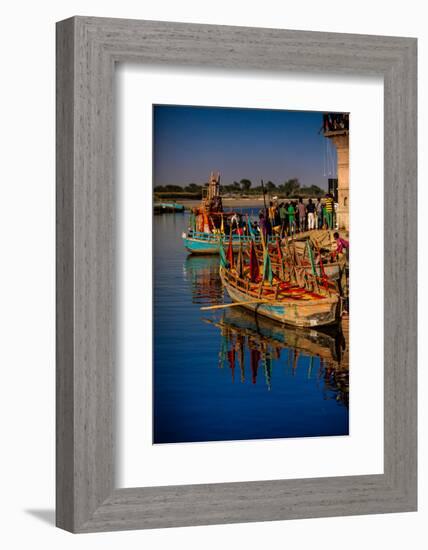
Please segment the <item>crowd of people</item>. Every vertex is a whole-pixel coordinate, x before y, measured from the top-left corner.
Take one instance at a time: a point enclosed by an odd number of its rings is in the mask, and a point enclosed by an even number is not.
[[[349,113],[328,113],[323,115],[323,128],[324,132],[328,132],[341,131],[345,130],[349,131]]]
[[[274,233],[289,234],[317,229],[334,229],[336,224],[335,217],[335,204],[333,196],[328,192],[323,199],[319,198],[315,200],[310,198],[306,205],[301,197],[297,200],[278,203],[271,201],[266,212],[260,212],[259,217],[259,225],[266,235],[270,235]]]
[[[269,206],[260,210],[257,221],[251,221],[240,213],[234,213],[232,217],[222,212],[209,212],[192,209],[189,222],[190,230],[211,233],[223,233],[227,234],[231,231],[238,234],[249,235],[260,232],[266,237],[273,235],[283,236],[318,229],[327,229],[331,230],[336,228],[335,202],[332,194],[328,193],[323,198],[309,199],[305,204],[301,198],[284,202],[270,201]]]

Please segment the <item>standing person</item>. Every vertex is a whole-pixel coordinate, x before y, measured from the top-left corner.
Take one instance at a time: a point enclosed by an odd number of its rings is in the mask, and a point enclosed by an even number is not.
[[[343,310],[342,314],[347,314],[349,311],[349,289],[347,275],[349,260],[349,241],[341,237],[337,231],[333,234],[336,244],[336,255],[340,266],[341,274],[339,280],[339,288],[341,296],[343,299]],[[341,261],[341,257],[344,258],[345,262]]]
[[[283,235],[282,234],[287,232],[287,210],[285,204],[282,202],[279,207],[279,211],[281,230],[281,236]]]
[[[238,229],[239,225],[239,220],[238,213],[234,213],[230,220],[230,224],[233,232],[233,228],[235,224]]]
[[[267,233],[267,227],[266,220],[263,213],[261,211],[259,214],[259,220],[258,225],[260,233],[263,237],[266,241]]]
[[[301,232],[305,230],[305,226],[306,208],[304,204],[303,205],[303,200],[300,196],[298,204],[299,225],[299,231],[301,231]]]
[[[295,208],[294,203],[290,202],[287,209],[288,213],[288,223],[290,231],[290,233],[295,233],[296,228],[295,217]]]
[[[325,200],[323,200],[322,203],[322,227],[323,229],[327,229],[327,222],[326,207]]]
[[[295,215],[295,229],[297,232],[299,225],[299,217],[298,202],[296,199],[294,202],[293,200],[293,204]]]
[[[269,221],[270,221],[272,227],[274,226],[275,222],[276,208],[273,202],[271,200],[270,202],[268,212]]]
[[[335,232],[333,236],[335,240],[337,248],[336,251],[337,254],[345,254],[347,260],[349,260],[349,241],[348,241],[340,236],[338,232]]]
[[[315,205],[310,197],[306,208],[307,212],[308,220],[308,230],[313,230],[315,227],[315,210],[316,212]]]
[[[273,227],[271,222],[269,218],[268,217],[265,221],[266,229],[266,233],[269,238],[272,234],[272,229]]]
[[[322,229],[323,221],[323,210],[321,201],[320,197],[317,198],[316,209],[316,228],[318,229]]]
[[[281,228],[281,224],[280,209],[279,205],[276,205],[275,212],[275,219],[274,224],[275,230],[276,232],[280,232]]]
[[[325,206],[326,220],[327,228],[332,230],[333,224],[334,201],[334,200],[331,194],[327,193],[325,197]]]

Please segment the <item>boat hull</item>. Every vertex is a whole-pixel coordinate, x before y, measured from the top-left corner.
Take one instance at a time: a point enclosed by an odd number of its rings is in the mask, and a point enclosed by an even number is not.
[[[300,302],[291,299],[279,304],[253,303],[254,297],[250,296],[229,283],[225,278],[221,269],[221,276],[223,284],[228,294],[233,302],[237,302],[244,307],[258,314],[278,322],[292,326],[311,328],[336,324],[339,320],[339,307],[340,301],[338,296],[328,298],[324,298],[316,301]]]
[[[187,237],[183,237],[183,242],[186,249],[189,253],[194,254],[219,254],[220,239],[205,240],[194,238]],[[239,242],[232,242],[233,252],[237,252],[239,248]],[[226,249],[229,245],[229,242],[224,240],[223,245]]]
[[[183,233],[182,237],[184,246],[189,253],[194,254],[219,254],[220,237],[217,235],[205,233],[201,233],[200,236],[196,236]],[[235,254],[239,251],[240,244],[245,245],[251,241],[251,237],[247,236],[243,236],[239,237],[234,235],[232,239],[232,247]],[[227,249],[229,245],[229,238],[223,238],[223,245],[224,249]],[[255,242],[260,242],[260,239],[256,238]]]

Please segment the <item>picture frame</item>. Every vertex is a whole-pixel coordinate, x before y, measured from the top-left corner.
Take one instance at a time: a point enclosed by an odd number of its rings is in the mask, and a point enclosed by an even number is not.
[[[417,240],[417,220],[414,211],[417,189],[417,41],[413,38],[360,35],[85,17],[74,17],[57,23],[57,127],[56,140],[57,220],[56,453],[56,526],[76,533],[304,518],[413,511],[417,510]],[[384,201],[385,215],[384,258],[384,473],[373,475],[117,489],[114,484],[115,458],[115,270],[114,69],[119,62],[248,70],[255,71],[352,74],[381,76],[384,80]]]

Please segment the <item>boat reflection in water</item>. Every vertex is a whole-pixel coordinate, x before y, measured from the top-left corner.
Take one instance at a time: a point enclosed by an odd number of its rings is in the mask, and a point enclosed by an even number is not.
[[[185,276],[191,285],[192,301],[194,304],[207,305],[216,305],[224,303],[224,293],[223,288],[219,274],[219,256],[200,256],[190,255],[185,259],[184,270]]]
[[[329,330],[299,329],[283,325],[238,306],[201,312],[201,306],[221,305],[228,301],[219,276],[219,258],[215,255],[180,258],[182,250],[177,243],[177,253],[172,248],[160,257],[156,266],[159,272],[155,296],[154,423],[153,443],[169,443],[223,441],[300,437],[345,436],[349,434],[348,385],[348,353],[347,328],[342,320],[343,330]],[[175,219],[164,215],[159,221]],[[166,247],[171,241],[165,237]]]
[[[236,371],[239,370],[240,381],[244,383],[249,375],[252,384],[259,382],[261,375],[269,391],[272,386],[272,378],[273,368],[285,368],[286,374],[294,376],[301,365],[305,364],[307,379],[316,378],[319,382],[325,399],[333,399],[343,406],[348,407],[349,385],[348,352],[345,336],[341,326],[333,332],[324,332],[284,326],[252,313],[238,306],[223,311],[216,319],[205,317],[204,321],[216,326],[220,332],[219,368],[224,368],[226,364],[231,369],[231,381],[235,383]]]

